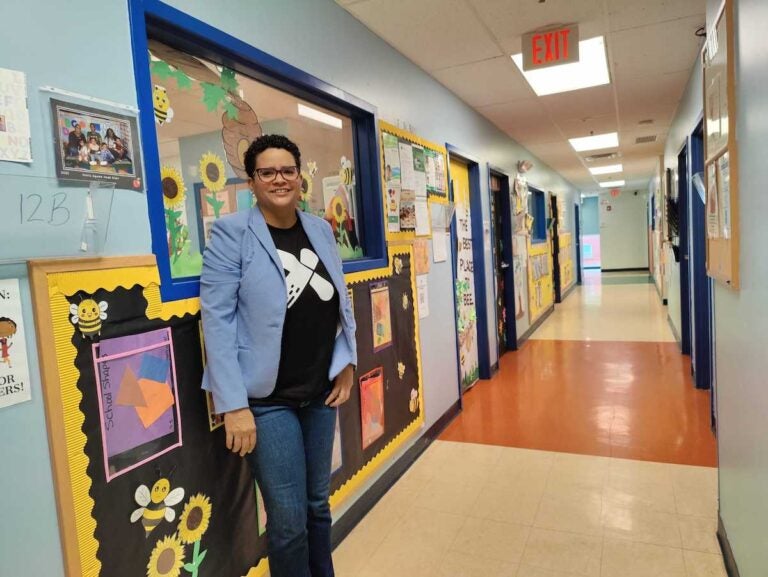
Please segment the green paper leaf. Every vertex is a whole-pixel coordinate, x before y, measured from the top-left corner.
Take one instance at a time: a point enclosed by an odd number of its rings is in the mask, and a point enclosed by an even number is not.
[[[180,90],[187,90],[193,87],[193,83],[192,79],[188,76],[181,70],[177,70],[174,74],[175,80],[176,78],[177,85]]]
[[[207,553],[207,550],[203,550],[198,557],[197,560],[198,565],[201,564],[205,557]]]
[[[218,107],[222,100],[225,100],[226,96],[226,91],[220,86],[205,82],[201,82],[201,86],[203,90],[203,102],[209,112],[214,112]]]
[[[234,71],[225,67],[222,71],[221,76],[221,87],[225,90],[230,92],[234,92],[238,89],[239,85],[236,79]]]
[[[187,563],[184,565],[184,569],[188,572],[192,573],[196,568],[196,565],[193,563]]]
[[[165,61],[160,60],[152,62],[151,67],[151,73],[161,79],[165,79],[174,76],[169,64],[168,65]]]
[[[239,115],[239,111],[236,106],[228,100],[224,102],[223,107],[229,119],[233,120],[237,120]]]

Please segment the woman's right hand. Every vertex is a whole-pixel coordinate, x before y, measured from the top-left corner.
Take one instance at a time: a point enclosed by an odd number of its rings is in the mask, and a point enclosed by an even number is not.
[[[254,416],[249,408],[244,408],[224,413],[224,422],[226,434],[226,444],[228,449],[242,457],[254,450],[256,443],[256,428]]]

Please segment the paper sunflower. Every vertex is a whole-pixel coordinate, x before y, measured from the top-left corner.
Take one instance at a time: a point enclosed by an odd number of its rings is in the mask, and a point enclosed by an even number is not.
[[[147,568],[147,577],[178,577],[184,564],[184,548],[178,536],[174,534],[158,541],[151,554]]]
[[[192,544],[200,540],[207,529],[210,521],[212,507],[209,498],[202,494],[198,493],[189,499],[185,505],[179,521],[179,535],[182,542],[188,544]]]
[[[309,202],[312,196],[313,187],[313,183],[311,174],[303,170],[302,169],[301,174],[302,182],[300,192],[300,200],[305,203]]]
[[[336,222],[339,225],[343,224],[347,218],[347,213],[346,209],[342,200],[339,196],[334,196],[330,204],[330,210],[332,217]]]
[[[204,185],[209,191],[214,193],[223,189],[226,184],[226,173],[224,164],[221,158],[214,153],[208,152],[201,157],[199,166],[201,177]]]
[[[185,198],[186,188],[181,173],[172,166],[165,165],[161,169],[161,186],[163,194],[163,199],[164,205],[168,210],[184,203]]]

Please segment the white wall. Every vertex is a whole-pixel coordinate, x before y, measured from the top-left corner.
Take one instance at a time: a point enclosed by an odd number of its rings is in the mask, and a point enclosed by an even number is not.
[[[225,7],[209,0],[172,0],[174,6],[378,107],[380,118],[396,123],[398,119],[411,125],[418,135],[436,142],[448,142],[480,160],[483,220],[489,219],[487,162],[513,176],[518,159],[532,159],[536,167],[527,175],[534,186],[563,195],[571,207],[577,195],[572,186],[375,35],[330,0],[230,0]],[[38,87],[48,85],[136,106],[127,0],[95,2],[82,0],[54,3],[47,0],[30,0],[2,7],[5,22],[14,22],[0,33],[0,66],[28,72],[34,164],[26,166],[0,162],[0,185],[5,175],[52,176],[54,172],[49,120]],[[63,576],[38,366],[32,353],[33,401],[0,412],[0,461],[4,470],[0,477],[3,520],[0,536],[0,575]],[[427,427],[432,424],[458,399],[458,371],[455,355],[455,329],[451,264],[432,264],[429,280],[431,314],[421,325]],[[151,250],[145,195],[120,190],[115,196],[107,254],[146,254]],[[28,346],[34,352],[34,334],[25,266],[0,266],[0,277],[22,277]],[[61,48],[74,38],[91,38],[95,32],[109,39],[110,49],[85,52]],[[490,252],[486,253],[486,285],[493,288]],[[492,292],[483,303],[491,320],[495,318]],[[496,351],[495,327],[489,322],[491,350]]]
[[[763,0],[739,0],[736,4],[736,62],[739,156],[741,248],[740,252],[741,290],[732,291],[715,282],[715,322],[720,481],[720,513],[742,577],[763,577],[768,567],[768,548],[766,544],[768,525],[768,389],[766,385],[766,343],[768,339],[768,259],[765,252],[768,241],[766,218],[768,211],[766,145],[768,134],[768,101],[765,90],[768,83],[768,43],[764,32],[768,17],[768,3]],[[710,7],[707,20],[710,24],[714,18],[714,7]]]
[[[647,195],[646,190],[639,190],[636,195],[633,191],[623,190],[619,196],[614,198],[607,193],[601,193],[600,199],[601,269],[606,270],[617,269],[648,268]],[[606,210],[605,200],[609,203],[610,211]]]

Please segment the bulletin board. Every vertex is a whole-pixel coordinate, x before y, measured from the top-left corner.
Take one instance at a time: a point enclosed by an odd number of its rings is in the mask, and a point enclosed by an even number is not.
[[[381,121],[380,123],[382,171],[382,186],[387,241],[407,241],[419,236],[431,236],[429,203],[448,204],[447,153],[445,147],[425,140],[413,134]]]
[[[563,232],[559,234],[559,261],[561,285],[561,294],[564,294],[571,286],[575,282],[573,261],[572,254],[572,233],[568,232]]]
[[[552,258],[549,242],[531,244],[529,239],[528,246],[528,286],[530,322],[534,322],[554,304],[554,296],[552,268]]]
[[[66,572],[67,577],[166,575],[157,564],[179,562],[179,574],[259,577],[266,574],[266,519],[260,493],[244,460],[225,449],[225,432],[200,386],[205,361],[198,298],[161,303],[158,270],[153,256],[31,261],[29,265],[39,349],[51,352],[41,357],[44,395]],[[340,409],[335,442],[331,495],[332,509],[344,501],[423,424],[423,394],[412,252],[410,248],[389,251],[390,268],[352,274],[347,278],[358,327],[359,362],[352,397]],[[153,503],[152,496],[164,490],[165,498]]]
[[[735,90],[735,76],[733,20],[733,0],[725,0],[712,30],[708,32],[706,45],[702,53],[704,76],[704,118],[705,171],[703,177],[706,189],[707,261],[708,275],[730,288],[739,289],[739,209],[738,154],[736,136],[736,124],[737,116]]]

